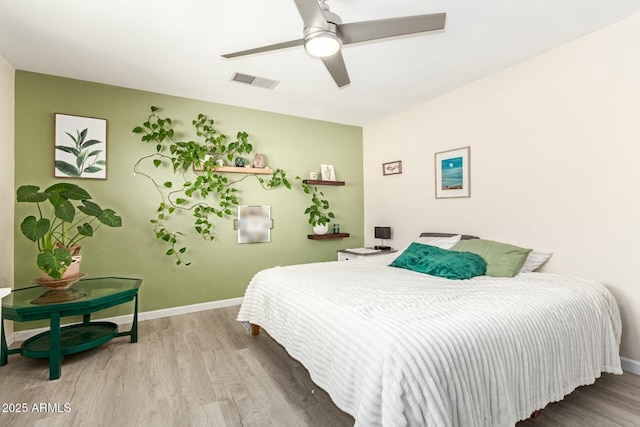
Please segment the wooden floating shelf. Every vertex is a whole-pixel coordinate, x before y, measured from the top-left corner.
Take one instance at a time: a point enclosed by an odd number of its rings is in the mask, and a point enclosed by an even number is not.
[[[310,234],[306,237],[311,240],[326,240],[333,239],[346,238],[350,237],[350,233],[329,233],[322,235]]]
[[[310,185],[319,185],[338,186],[345,186],[345,182],[343,181],[336,181],[316,180],[306,179],[302,181],[304,182],[303,183]]]
[[[270,175],[274,173],[273,169],[257,168],[236,167],[228,166],[224,166],[220,167],[215,167],[214,170],[215,172],[224,173],[239,173],[243,174],[266,175]],[[203,167],[194,167],[194,171],[203,171]]]

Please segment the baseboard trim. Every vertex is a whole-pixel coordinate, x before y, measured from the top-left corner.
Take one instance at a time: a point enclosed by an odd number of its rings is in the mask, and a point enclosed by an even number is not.
[[[631,359],[623,357],[620,357],[621,361],[622,369],[627,372],[640,376],[640,361],[638,361]]]
[[[138,322],[142,321],[175,316],[203,311],[223,308],[240,305],[244,301],[242,297],[229,299],[169,308],[139,313],[138,318]],[[48,330],[50,328],[38,328],[27,330],[14,332],[11,336],[7,337],[7,343],[9,347],[15,342],[23,341],[31,337]],[[131,323],[131,314],[101,319],[99,320],[104,321],[111,322],[122,325]]]

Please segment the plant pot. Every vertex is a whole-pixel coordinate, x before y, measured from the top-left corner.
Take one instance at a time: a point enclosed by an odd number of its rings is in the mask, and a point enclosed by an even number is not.
[[[327,234],[328,230],[329,229],[328,224],[322,225],[323,224],[318,224],[314,226],[313,225],[313,230],[314,234],[319,235],[323,235]]]
[[[75,283],[80,276],[80,264],[82,256],[78,255],[74,255],[72,258],[72,263],[64,272],[61,279],[56,279],[50,276],[44,271],[40,270],[41,275],[41,279],[37,282],[39,285],[48,289],[65,289],[70,287],[74,283]]]

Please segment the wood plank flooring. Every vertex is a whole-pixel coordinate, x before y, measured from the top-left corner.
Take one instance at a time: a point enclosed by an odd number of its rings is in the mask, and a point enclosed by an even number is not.
[[[307,371],[264,332],[254,338],[236,322],[237,307],[222,309],[142,322],[139,326],[139,343],[130,345],[127,337],[117,338],[102,347],[68,357],[63,361],[62,378],[49,382],[47,360],[35,360],[12,355],[7,366],[0,368],[0,404],[27,403],[28,413],[0,413],[0,426],[261,426],[353,426],[353,418],[336,407],[326,393],[311,381]],[[518,423],[518,427],[574,426],[579,427],[640,426],[640,377],[626,373],[621,376],[605,375],[594,385],[580,388],[562,401],[548,406],[539,418]],[[59,404],[59,412],[32,412],[33,405],[41,403]],[[64,403],[70,403],[70,412],[64,413]]]

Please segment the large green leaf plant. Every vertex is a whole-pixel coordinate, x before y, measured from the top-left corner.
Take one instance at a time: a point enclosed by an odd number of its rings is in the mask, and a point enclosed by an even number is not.
[[[31,203],[36,205],[37,215],[29,215],[22,221],[20,228],[25,237],[37,245],[39,252],[37,258],[37,267],[55,279],[61,279],[64,273],[72,261],[71,249],[84,239],[92,236],[103,225],[110,227],[121,227],[122,219],[111,209],[103,209],[93,201],[89,193],[77,185],[69,183],[58,183],[42,191],[36,185],[24,185],[19,187],[17,191],[17,201],[21,203]]]

